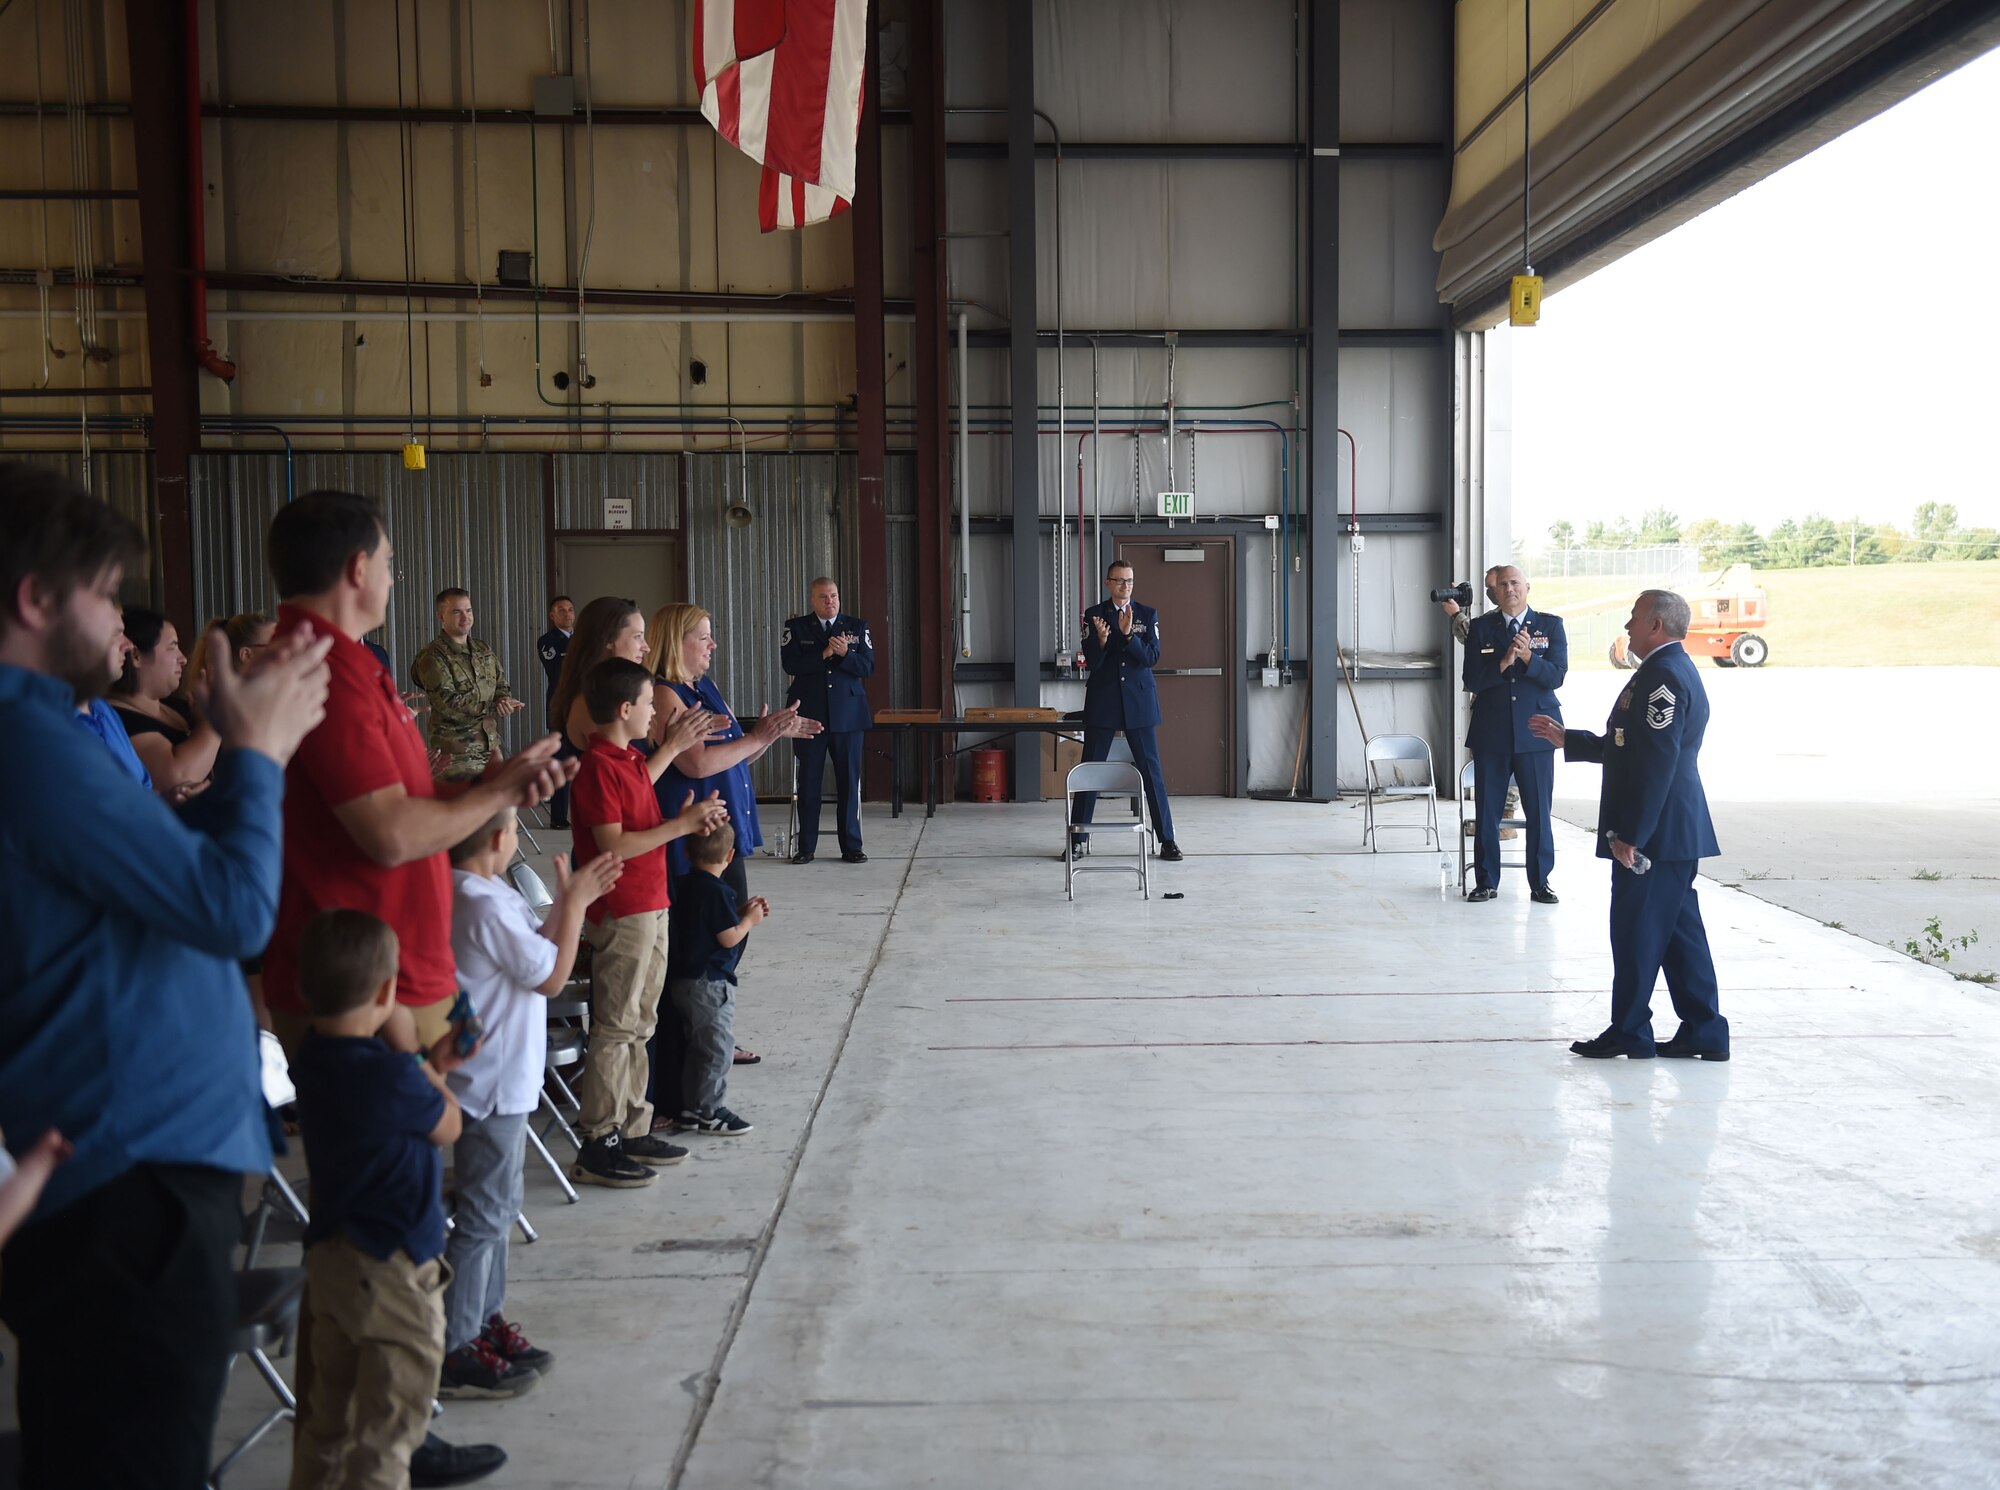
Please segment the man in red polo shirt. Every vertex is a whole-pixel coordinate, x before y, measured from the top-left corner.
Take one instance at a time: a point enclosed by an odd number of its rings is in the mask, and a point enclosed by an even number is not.
[[[276,1030],[289,1052],[304,1035],[305,1018],[298,986],[298,946],[306,921],[330,907],[364,910],[389,923],[400,941],[397,999],[412,1015],[416,1048],[426,1048],[444,1035],[457,981],[450,943],[452,887],[447,851],[506,806],[526,807],[545,799],[574,775],[575,762],[556,762],[554,735],[489,768],[486,776],[449,800],[437,796],[423,742],[390,674],[358,638],[384,623],[393,580],[393,550],[377,508],[369,498],[337,491],[315,491],[281,508],[269,530],[268,557],[281,603],[280,630],[303,624],[334,642],[328,656],[331,678],[325,721],[307,737],[288,767],[284,809],[284,872],[276,925],[264,966],[264,990]]]

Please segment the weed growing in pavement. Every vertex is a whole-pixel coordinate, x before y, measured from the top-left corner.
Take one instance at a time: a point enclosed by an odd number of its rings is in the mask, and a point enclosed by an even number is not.
[[[1964,951],[1980,941],[1976,930],[1957,936],[1949,936],[1941,930],[1941,918],[1935,915],[1928,918],[1920,937],[1906,940],[1901,948],[1907,955],[1928,965],[1942,967],[1950,963],[1953,951]]]
[[[1925,869],[1919,869],[1913,876],[1914,880],[1929,882],[1939,881],[1946,877],[1942,872]]]

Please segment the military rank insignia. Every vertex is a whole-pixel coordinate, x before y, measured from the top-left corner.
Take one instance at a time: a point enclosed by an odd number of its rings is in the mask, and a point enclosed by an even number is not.
[[[1646,715],[1648,726],[1657,730],[1666,728],[1672,723],[1675,705],[1675,696],[1667,685],[1661,684],[1648,695]]]

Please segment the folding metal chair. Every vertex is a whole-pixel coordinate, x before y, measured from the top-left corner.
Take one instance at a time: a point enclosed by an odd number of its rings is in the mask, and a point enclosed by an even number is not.
[[[1367,740],[1365,754],[1364,838],[1375,852],[1379,852],[1378,830],[1382,828],[1419,829],[1425,833],[1425,848],[1435,841],[1441,846],[1437,809],[1436,777],[1428,744],[1418,735],[1379,735]],[[1427,820],[1419,823],[1376,823],[1376,802],[1419,798],[1427,804]],[[1403,780],[1403,770],[1421,763],[1425,777],[1420,785]],[[1393,780],[1384,776],[1385,768],[1394,772]]]
[[[1465,881],[1475,866],[1467,845],[1476,835],[1477,809],[1475,798],[1475,763],[1467,760],[1460,771],[1458,801],[1459,827],[1458,854],[1458,880],[1461,894],[1465,894]],[[1503,816],[1497,826],[1502,830],[1511,829],[1525,831],[1527,824],[1524,818]],[[1499,867],[1527,870],[1525,849],[1522,858],[1515,860],[1506,858],[1503,851]]]
[[[303,1267],[270,1269],[246,1269],[235,1274],[237,1301],[235,1353],[248,1356],[271,1390],[278,1404],[214,1466],[207,1481],[212,1490],[235,1464],[275,1426],[296,1416],[297,1400],[269,1357],[289,1355],[295,1341],[299,1308],[306,1277]]]
[[[1067,896],[1074,901],[1074,881],[1079,874],[1101,871],[1138,873],[1144,898],[1150,899],[1149,862],[1153,837],[1145,798],[1143,778],[1135,763],[1108,761],[1080,763],[1068,772],[1065,781],[1065,819],[1064,852]],[[1139,851],[1135,859],[1117,857],[1103,863],[1079,860],[1076,841],[1080,830],[1092,833],[1133,831],[1139,835]],[[1076,818],[1075,798],[1082,793],[1130,797],[1136,816],[1131,822],[1080,824]]]

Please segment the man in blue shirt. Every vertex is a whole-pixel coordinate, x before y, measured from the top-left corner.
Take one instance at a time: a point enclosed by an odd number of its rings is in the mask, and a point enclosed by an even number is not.
[[[202,1484],[234,1334],[233,1248],[239,1236],[242,1175],[270,1165],[254,1024],[237,960],[261,952],[277,906],[282,765],[320,717],[327,684],[323,645],[279,637],[251,678],[215,668],[208,712],[224,741],[212,786],[179,816],[102,750],[78,748],[76,703],[108,688],[120,618],[116,591],[145,548],[134,527],[54,471],[0,463],[0,919],[0,1128],[20,1152],[54,1128],[75,1142],[0,1267],[0,1316],[17,1337],[23,1484]],[[90,1399],[119,1403],[120,1432],[76,1434],[71,1412]]]

